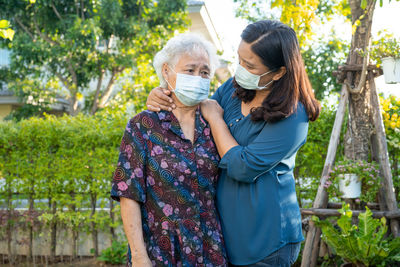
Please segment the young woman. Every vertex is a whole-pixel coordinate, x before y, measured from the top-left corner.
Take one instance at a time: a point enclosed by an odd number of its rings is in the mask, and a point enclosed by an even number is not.
[[[167,111],[154,112],[145,111],[138,114],[129,121],[122,140],[117,168],[114,174],[111,195],[115,199],[121,201],[121,214],[126,235],[129,243],[128,266],[140,267],[153,266],[226,266],[227,262],[221,228],[214,201],[215,197],[219,157],[210,133],[210,129],[200,113],[199,103],[208,97],[210,80],[214,73],[217,62],[215,50],[210,43],[193,34],[181,34],[169,40],[166,46],[155,56],[154,65],[160,80],[160,84],[173,90],[172,97],[177,107],[171,112]]]
[[[278,21],[264,20],[248,25],[241,35],[242,39],[238,49],[239,63],[234,77],[225,82],[215,93],[212,100],[204,101],[201,106],[203,115],[209,123],[221,160],[219,164],[221,171],[217,189],[217,207],[221,217],[222,227],[230,265],[251,266],[289,266],[296,261],[302,239],[301,216],[296,196],[293,172],[296,153],[306,140],[309,120],[315,121],[319,114],[320,106],[314,95],[304,67],[296,35],[294,30]],[[168,97],[169,91],[158,89],[153,90],[148,99],[148,107],[155,110],[173,107],[173,100]]]

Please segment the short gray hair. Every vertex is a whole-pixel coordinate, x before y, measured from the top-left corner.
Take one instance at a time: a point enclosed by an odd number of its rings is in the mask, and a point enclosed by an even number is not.
[[[179,59],[181,55],[187,53],[189,54],[199,52],[199,50],[204,50],[208,55],[210,66],[210,77],[213,77],[215,71],[219,64],[218,58],[216,52],[216,50],[212,44],[199,35],[191,33],[184,33],[176,36],[170,39],[167,43],[155,56],[153,61],[153,65],[157,74],[159,78],[161,87],[166,87],[167,85],[165,80],[162,74],[162,68],[164,63],[166,63],[170,66],[174,68]]]

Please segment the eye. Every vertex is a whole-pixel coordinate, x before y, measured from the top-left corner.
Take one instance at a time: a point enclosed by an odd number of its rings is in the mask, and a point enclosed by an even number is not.
[[[194,69],[186,69],[185,71],[189,73],[193,73],[194,71]]]
[[[207,77],[211,74],[207,71],[202,71],[201,74],[203,76],[207,76]]]

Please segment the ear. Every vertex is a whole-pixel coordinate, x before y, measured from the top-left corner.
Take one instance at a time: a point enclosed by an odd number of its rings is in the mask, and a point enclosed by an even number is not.
[[[168,64],[166,63],[164,63],[162,67],[162,74],[165,80],[166,78],[167,80],[167,78],[169,74]]]
[[[276,71],[273,77],[271,78],[275,81],[279,80],[284,74],[285,76],[286,71],[286,67],[282,66],[282,68],[281,66],[277,72]]]

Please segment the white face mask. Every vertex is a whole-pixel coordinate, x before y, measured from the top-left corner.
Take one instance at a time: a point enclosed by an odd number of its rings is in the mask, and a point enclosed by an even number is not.
[[[242,87],[246,89],[253,90],[260,90],[264,89],[275,80],[272,80],[265,85],[260,87],[258,85],[261,77],[268,74],[272,72],[272,70],[260,75],[256,75],[249,72],[249,71],[239,64],[238,65],[235,74],[235,79],[238,84]]]
[[[180,73],[177,73],[173,70],[177,74],[176,81],[176,85],[173,91],[180,102],[186,106],[193,106],[198,104],[202,101],[208,98],[210,85],[210,79],[203,78],[199,76],[188,75]],[[165,79],[168,85],[173,88],[169,82]]]

